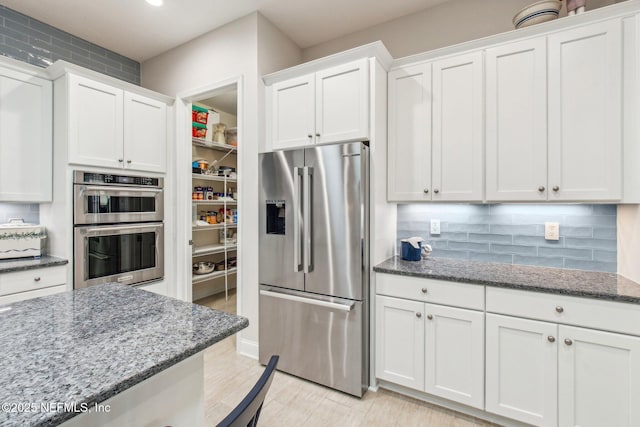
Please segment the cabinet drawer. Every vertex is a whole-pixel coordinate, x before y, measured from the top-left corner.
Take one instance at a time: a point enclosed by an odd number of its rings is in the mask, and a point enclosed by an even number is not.
[[[58,266],[34,269],[0,274],[0,295],[6,295],[23,292],[60,285],[66,284],[66,266],[62,266]]]
[[[51,295],[58,293],[64,292],[67,290],[66,285],[61,285],[55,286],[23,292],[16,293],[4,296],[0,296],[0,305],[6,304],[10,304],[16,302],[44,296]]]
[[[635,335],[640,335],[640,305],[568,296],[490,287],[486,289],[486,308],[487,312],[537,319],[564,324],[580,326]]]
[[[480,310],[484,310],[484,286],[432,279],[386,274],[376,274],[376,281],[377,294],[420,301]]]

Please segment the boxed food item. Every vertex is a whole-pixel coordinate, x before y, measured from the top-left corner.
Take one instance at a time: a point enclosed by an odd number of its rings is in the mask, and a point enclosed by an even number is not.
[[[192,136],[196,138],[199,138],[206,139],[207,131],[207,127],[205,124],[201,124],[196,122],[192,122]]]
[[[195,105],[193,105],[192,108],[192,121],[197,123],[206,125],[208,122],[208,118],[209,110],[206,109]]]
[[[38,257],[42,255],[46,234],[44,227],[36,224],[28,224],[21,220],[11,219],[5,224],[0,224],[0,259],[28,257]]]

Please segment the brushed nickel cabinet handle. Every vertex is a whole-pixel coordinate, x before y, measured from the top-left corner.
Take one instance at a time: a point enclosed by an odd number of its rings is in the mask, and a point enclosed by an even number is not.
[[[567,338],[563,340],[565,341],[564,342],[567,346],[571,346],[573,343],[573,341],[571,339]]]
[[[430,193],[429,192],[429,189],[425,189],[422,191],[426,194]]]
[[[419,312],[417,312],[416,315],[417,318],[421,318],[422,314]]]
[[[436,189],[434,189],[434,193],[437,194],[439,193],[439,191],[436,187]]]
[[[558,192],[560,188],[558,187],[560,186],[555,186],[552,188],[554,192]]]
[[[316,137],[320,137],[320,133],[316,133]]]
[[[34,281],[37,282],[39,282],[41,279],[41,277],[37,276],[35,278],[34,276]]]
[[[538,189],[539,192],[543,192],[545,191],[545,187],[543,186],[539,186]]]
[[[549,342],[553,343],[556,340],[555,337],[551,336],[548,336],[547,338]]]
[[[557,306],[555,309],[557,313],[562,313],[564,310],[562,306]]]
[[[428,316],[427,314],[427,318],[430,320],[434,319],[433,318],[433,315],[429,314]]]
[[[427,288],[423,288],[421,289],[422,293],[427,294],[428,291]]]

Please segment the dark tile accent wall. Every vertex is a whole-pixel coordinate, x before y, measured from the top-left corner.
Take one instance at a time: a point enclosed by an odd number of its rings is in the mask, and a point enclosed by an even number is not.
[[[414,236],[423,237],[433,248],[432,257],[464,259],[510,264],[519,264],[609,272],[617,272],[617,205],[591,205],[587,204],[559,205],[502,204],[490,205],[442,204],[411,204],[398,206],[397,235],[398,239]],[[549,241],[544,238],[544,222],[559,222],[560,241]],[[440,219],[442,232],[439,236],[429,234],[431,219]]]
[[[140,63],[108,50],[8,8],[0,4],[0,55],[6,56],[38,66],[45,67],[60,59],[138,85],[140,84]]]
[[[39,204],[27,204],[5,203],[0,203],[0,224],[4,224],[11,218],[23,218],[26,223],[39,223]]]

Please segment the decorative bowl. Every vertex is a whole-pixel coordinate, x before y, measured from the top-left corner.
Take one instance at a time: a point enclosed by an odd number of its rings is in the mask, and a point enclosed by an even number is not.
[[[555,0],[542,0],[527,6],[518,12],[513,19],[513,23],[516,29],[544,22],[553,20],[558,18],[560,10],[563,2]]]
[[[210,273],[214,271],[215,265],[213,262],[198,262],[193,264],[193,273],[199,275],[206,274]]]

